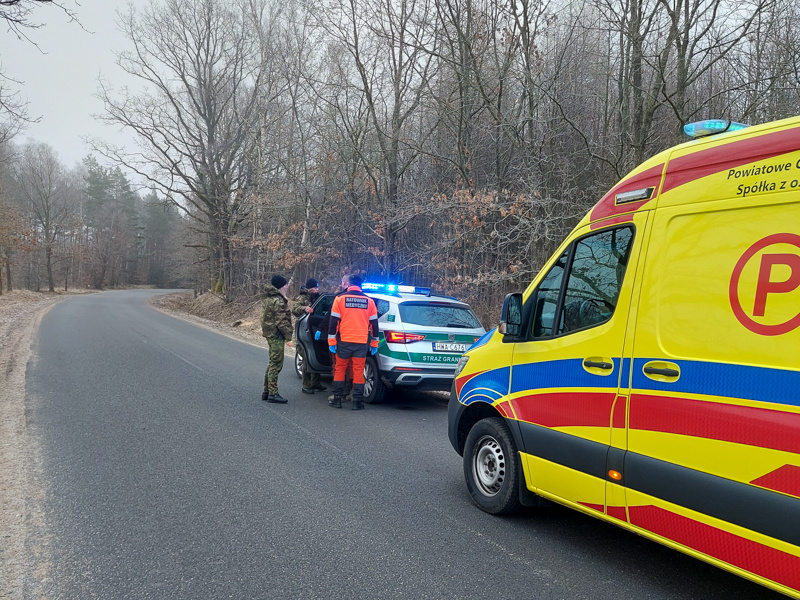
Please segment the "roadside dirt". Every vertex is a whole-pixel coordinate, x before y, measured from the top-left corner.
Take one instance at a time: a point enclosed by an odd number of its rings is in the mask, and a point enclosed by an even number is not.
[[[261,316],[261,303],[259,299],[239,300],[226,304],[221,296],[208,292],[195,298],[193,292],[181,292],[177,293],[154,296],[150,299],[150,304],[159,310],[230,337],[244,341],[265,348],[266,344],[261,334],[260,320]],[[286,344],[286,355],[294,356],[294,343],[290,342]]]
[[[51,293],[39,293],[27,291],[14,291],[0,296],[0,599],[18,599],[23,597],[26,552],[37,548],[42,542],[27,534],[41,527],[42,519],[40,508],[43,494],[36,475],[38,454],[34,437],[27,426],[25,414],[25,373],[31,350],[31,343],[42,317],[51,306],[74,294],[61,292]]]
[[[240,300],[226,304],[221,296],[210,292],[200,295],[195,298],[193,292],[181,292],[177,293],[154,296],[150,299],[150,304],[156,308],[184,319],[238,338],[263,344],[260,328],[261,305],[259,299],[254,299],[247,301]]]

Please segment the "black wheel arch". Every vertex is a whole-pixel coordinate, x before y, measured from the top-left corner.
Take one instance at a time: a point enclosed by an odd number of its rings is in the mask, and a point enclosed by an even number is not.
[[[487,418],[501,418],[508,429],[515,443],[518,453],[515,459],[519,474],[519,486],[518,490],[520,505],[527,507],[538,507],[549,506],[550,502],[526,488],[525,479],[520,452],[524,451],[523,439],[518,421],[504,417],[494,406],[485,402],[474,402],[467,406],[460,405],[455,398],[451,397],[451,409],[455,403],[459,408],[457,412],[461,413],[456,417],[455,439],[450,439],[458,453],[463,457],[466,440],[471,429],[480,421]]]
[[[488,403],[478,401],[463,407],[457,422],[456,431],[455,448],[459,455],[463,455],[465,443],[469,432],[476,423],[485,418],[498,417],[502,418],[510,431],[519,451],[524,451],[524,446],[518,422],[512,419],[508,419],[492,405]],[[458,401],[451,398],[451,402]]]

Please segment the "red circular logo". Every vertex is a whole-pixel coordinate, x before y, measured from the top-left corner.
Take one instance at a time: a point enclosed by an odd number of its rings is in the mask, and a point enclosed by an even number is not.
[[[729,286],[729,299],[734,314],[741,324],[751,331],[760,335],[771,336],[785,334],[800,326],[800,312],[782,323],[772,324],[760,323],[753,318],[757,316],[761,317],[765,316],[767,301],[771,295],[793,292],[800,287],[800,253],[762,253],[756,286],[752,316],[745,312],[739,298],[739,283],[744,269],[753,257],[770,246],[779,244],[795,246],[800,251],[800,235],[785,233],[769,235],[755,243],[743,254],[736,264],[732,274]],[[789,267],[790,273],[788,279],[772,280],[772,267],[777,265]]]

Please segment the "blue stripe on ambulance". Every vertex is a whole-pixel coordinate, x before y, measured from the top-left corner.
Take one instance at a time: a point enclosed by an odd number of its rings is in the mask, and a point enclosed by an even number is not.
[[[638,358],[634,359],[632,389],[672,393],[687,393],[718,397],[725,397],[787,405],[800,406],[800,372],[780,369],[699,361],[669,360],[680,367],[680,376],[677,381],[671,383],[652,380],[641,371],[647,362],[666,359]]]
[[[560,360],[513,365],[511,387],[511,393],[516,393],[531,390],[558,388],[574,389],[579,388],[618,388],[618,376],[599,376],[588,372],[583,368],[582,359],[566,359]],[[620,358],[613,358],[614,367],[613,374],[619,373]]]
[[[491,403],[507,395],[509,388],[509,383],[510,367],[503,367],[498,369],[494,369],[477,375],[466,382],[460,391],[459,400],[461,403],[466,405],[476,401],[481,401]]]

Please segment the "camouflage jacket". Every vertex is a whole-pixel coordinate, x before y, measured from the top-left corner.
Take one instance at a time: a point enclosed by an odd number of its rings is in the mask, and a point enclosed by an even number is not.
[[[320,296],[318,293],[314,293],[305,288],[301,288],[301,290],[297,297],[293,300],[292,307],[292,313],[295,317],[299,318],[306,314],[305,309],[308,306],[314,303]]]
[[[273,285],[267,285],[264,293],[261,298],[263,308],[261,321],[262,335],[268,339],[283,339],[287,341],[292,340],[293,334],[291,315],[288,305],[288,300]]]

